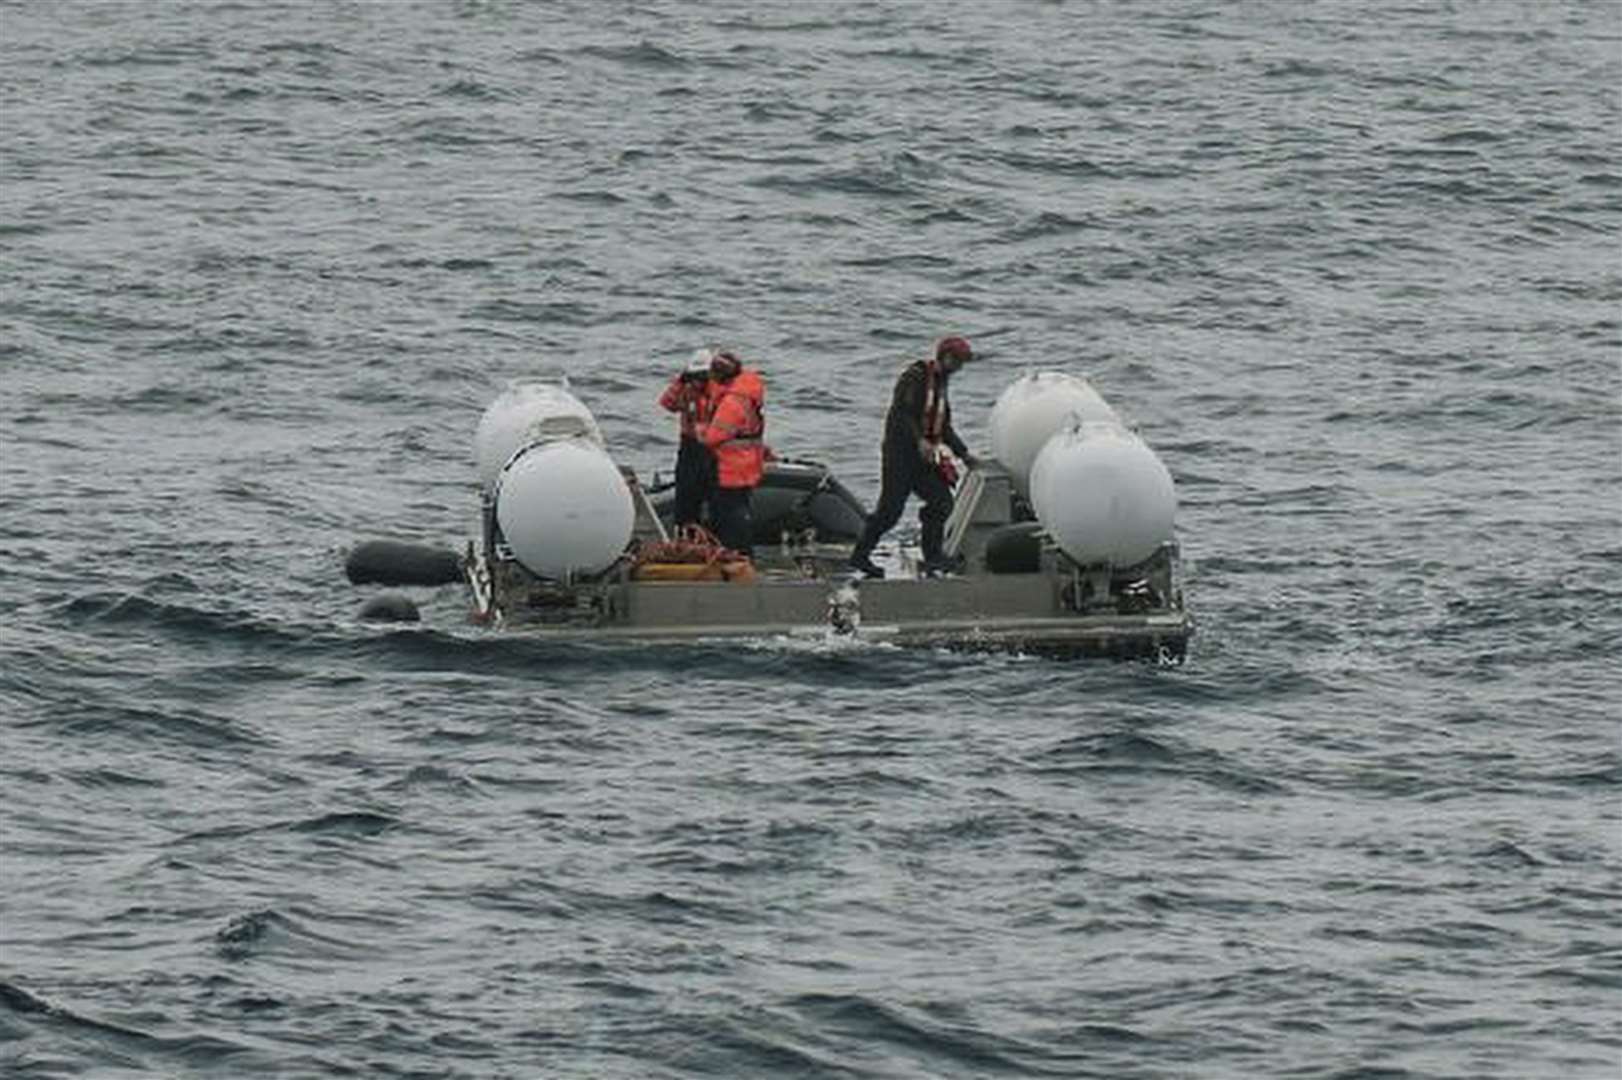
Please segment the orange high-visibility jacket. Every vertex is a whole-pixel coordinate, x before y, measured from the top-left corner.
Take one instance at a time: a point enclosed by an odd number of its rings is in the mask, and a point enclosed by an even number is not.
[[[688,380],[678,374],[671,382],[659,399],[659,405],[668,411],[678,413],[680,417],[680,433],[683,438],[696,438],[700,426],[708,421],[714,404],[709,380]]]
[[[711,379],[712,412],[708,422],[698,425],[698,438],[715,452],[718,486],[722,488],[750,488],[758,486],[763,475],[765,456],[764,429],[765,385],[758,372],[746,368],[725,384]]]

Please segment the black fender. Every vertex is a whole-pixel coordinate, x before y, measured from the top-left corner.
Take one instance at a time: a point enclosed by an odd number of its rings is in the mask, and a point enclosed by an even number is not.
[[[376,583],[391,586],[415,585],[434,586],[461,582],[464,576],[462,560],[458,554],[448,549],[388,540],[370,540],[357,545],[348,555],[344,569],[349,581],[354,584]]]
[[[1035,573],[1041,569],[1042,527],[1038,521],[1024,521],[999,527],[987,537],[983,553],[983,559],[986,570],[994,574],[1017,573]]]
[[[369,599],[358,612],[358,616],[361,620],[379,622],[420,622],[420,613],[418,607],[410,598],[398,593],[383,593]]]

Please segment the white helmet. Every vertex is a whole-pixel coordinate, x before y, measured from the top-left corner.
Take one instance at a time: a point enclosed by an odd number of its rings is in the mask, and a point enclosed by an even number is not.
[[[706,347],[695,350],[683,371],[688,375],[697,375],[702,374],[707,376],[710,372],[711,362],[715,352],[713,348]]]

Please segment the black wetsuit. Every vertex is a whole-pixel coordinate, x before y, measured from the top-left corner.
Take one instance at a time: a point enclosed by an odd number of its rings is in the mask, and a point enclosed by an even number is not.
[[[952,490],[920,447],[925,431],[929,360],[908,365],[896,382],[883,438],[881,494],[852,556],[853,561],[867,560],[881,537],[900,519],[908,494],[917,494],[924,501],[918,516],[922,527],[921,548],[926,564],[938,564],[942,556],[944,526],[953,506]],[[952,428],[949,400],[947,396],[948,373],[942,368],[939,375],[940,440],[962,459],[969,460],[968,450]]]
[[[680,442],[675,470],[675,489],[673,521],[676,526],[701,523],[705,503],[712,503],[716,488],[716,465],[713,452],[694,436],[682,435]]]

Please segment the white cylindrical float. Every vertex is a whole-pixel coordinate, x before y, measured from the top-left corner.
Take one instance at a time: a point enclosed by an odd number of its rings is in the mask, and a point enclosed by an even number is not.
[[[622,553],[631,539],[634,521],[633,501],[627,481],[607,453],[587,436],[533,443],[517,452],[498,475],[495,502],[496,518],[510,551],[523,566],[538,576],[563,580],[578,574],[597,574],[609,568]]]
[[[486,490],[495,482],[503,467],[517,450],[537,441],[584,436],[600,447],[605,443],[591,411],[562,385],[536,380],[514,380],[484,412],[475,435],[475,452],[480,482]]]
[[[1051,436],[1037,456],[1030,473],[1030,501],[1040,523],[1067,557],[1084,566],[1107,563],[1120,568],[1135,565],[1152,556],[1162,543],[1172,539],[1176,500],[1171,475],[1155,453],[1142,439],[1116,422],[1081,422]]]
[[[1030,472],[1037,456],[1051,437],[1076,421],[1121,423],[1120,419],[1112,408],[1084,378],[1060,372],[1044,371],[1024,375],[1006,388],[999,397],[990,416],[992,456],[1009,472],[1015,492],[1029,499]]]

